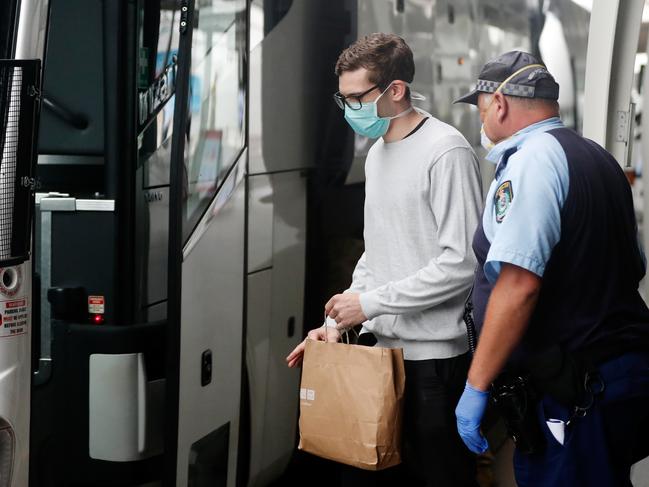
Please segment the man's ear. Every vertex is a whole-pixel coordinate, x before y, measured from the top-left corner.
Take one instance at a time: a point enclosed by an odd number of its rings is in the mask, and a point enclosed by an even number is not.
[[[405,99],[407,87],[405,82],[398,80],[394,81],[390,87],[390,92],[392,100],[396,102],[403,101],[401,100]]]
[[[496,106],[496,110],[497,112],[496,116],[499,123],[502,123],[507,116],[509,108],[508,103],[506,97],[501,93],[499,92],[494,94],[494,98],[493,102]]]

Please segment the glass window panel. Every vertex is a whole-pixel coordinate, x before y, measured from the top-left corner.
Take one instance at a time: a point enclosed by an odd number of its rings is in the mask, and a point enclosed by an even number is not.
[[[198,221],[244,147],[245,125],[245,95],[243,62],[246,36],[245,32],[246,2],[241,0],[204,0],[196,2],[192,47],[188,128],[185,159],[187,178],[187,196],[185,202],[185,216],[184,233],[185,239]]]
[[[175,90],[175,79],[179,37],[180,13],[180,0],[169,1],[151,0],[144,0],[139,4],[138,13],[138,72],[137,76],[138,92],[138,124],[141,129],[153,119],[157,111],[170,100]]]
[[[180,21],[180,0],[142,0],[138,5],[138,146],[138,165],[145,165],[143,186],[169,184],[170,146],[173,123],[175,83]]]

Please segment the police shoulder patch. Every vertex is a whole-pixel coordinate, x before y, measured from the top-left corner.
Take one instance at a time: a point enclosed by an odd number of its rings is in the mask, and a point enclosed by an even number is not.
[[[513,191],[511,181],[506,181],[499,186],[494,195],[494,203],[496,219],[496,223],[502,223],[513,200]]]

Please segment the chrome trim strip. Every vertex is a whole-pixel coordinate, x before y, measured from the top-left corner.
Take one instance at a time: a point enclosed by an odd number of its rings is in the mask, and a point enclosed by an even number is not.
[[[47,196],[43,197],[37,198],[38,203],[40,203],[41,211],[45,212],[52,211],[84,211],[107,212],[111,212],[115,211],[115,200],[111,200],[79,199],[67,197],[50,197]]]
[[[71,196],[67,193],[63,193],[55,192],[44,193],[36,192],[35,195],[35,205],[39,205],[42,199],[46,198],[63,197],[69,197]]]
[[[40,201],[40,206],[41,212],[62,211],[76,211],[76,202],[75,198],[70,198],[66,197],[64,198],[42,198]]]
[[[105,200],[83,199],[77,199],[76,202],[76,211],[98,211],[111,212],[115,211],[115,200]]]
[[[102,156],[70,155],[53,155],[43,154],[38,156],[38,165],[85,165],[94,166],[103,165],[105,161]]]
[[[52,215],[50,211],[44,211],[40,210],[40,261],[39,265],[40,277],[40,297],[41,301],[40,312],[40,352],[38,370],[34,372],[34,383],[37,385],[45,384],[51,377],[51,322],[50,305],[47,299],[47,293],[51,285],[51,221]]]

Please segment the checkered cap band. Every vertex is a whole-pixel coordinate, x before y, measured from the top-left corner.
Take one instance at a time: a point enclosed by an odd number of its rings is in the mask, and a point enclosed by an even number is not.
[[[476,88],[477,91],[485,92],[490,93],[494,93],[497,89],[500,84],[499,82],[490,81],[486,80],[479,79]]]
[[[505,95],[533,98],[535,93],[535,86],[530,86],[510,83],[506,83],[500,91]],[[495,93],[501,83],[496,81],[484,80],[479,79],[476,88],[477,91],[489,93]]]

